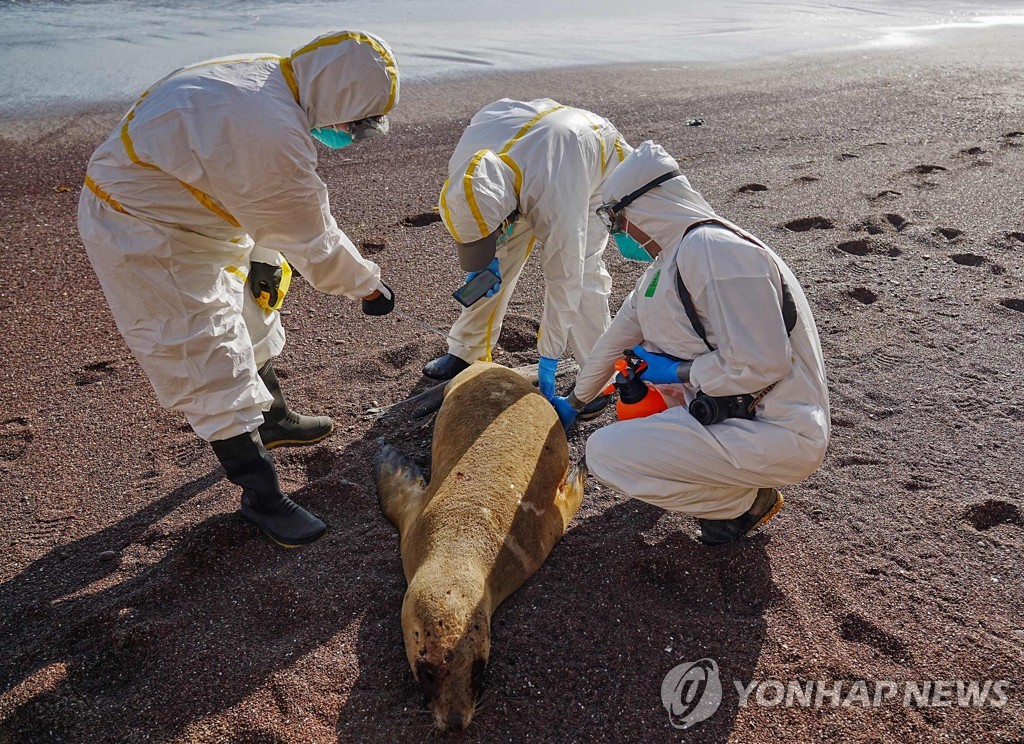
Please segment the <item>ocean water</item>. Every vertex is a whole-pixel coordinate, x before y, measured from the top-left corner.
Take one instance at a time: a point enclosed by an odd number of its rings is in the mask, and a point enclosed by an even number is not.
[[[406,82],[469,76],[484,73],[580,65],[627,63],[724,63],[829,49],[933,42],[940,29],[956,26],[982,28],[991,24],[1024,22],[1024,3],[974,0],[849,0],[831,3],[821,0],[617,0],[516,0],[330,0],[307,2],[296,0],[227,0],[217,3],[195,0],[0,0],[0,116],[130,99],[174,68],[212,57],[245,52],[287,53],[326,31],[357,28],[375,32],[392,44]]]

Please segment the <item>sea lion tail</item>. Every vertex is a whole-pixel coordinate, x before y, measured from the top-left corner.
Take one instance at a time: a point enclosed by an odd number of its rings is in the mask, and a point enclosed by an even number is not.
[[[380,447],[373,460],[373,475],[377,486],[378,498],[381,508],[386,517],[401,530],[407,518],[411,515],[418,513],[422,505],[422,498],[426,491],[426,481],[417,465],[397,449],[385,443]]]

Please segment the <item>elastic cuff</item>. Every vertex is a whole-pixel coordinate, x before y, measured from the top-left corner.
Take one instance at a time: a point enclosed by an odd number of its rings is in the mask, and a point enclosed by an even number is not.
[[[690,374],[692,366],[692,362],[685,362],[685,361],[678,364],[675,371],[676,375],[680,382],[686,383],[690,382]]]
[[[577,397],[574,390],[568,395],[568,401],[570,405],[575,411],[580,412],[584,408],[586,404]]]

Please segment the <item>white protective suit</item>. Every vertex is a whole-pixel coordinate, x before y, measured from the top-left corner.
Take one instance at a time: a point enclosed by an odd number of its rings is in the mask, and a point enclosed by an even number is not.
[[[198,435],[211,442],[257,429],[273,399],[257,374],[257,366],[279,354],[285,339],[278,312],[259,309],[244,284],[249,260],[280,265],[282,255],[318,290],[355,299],[372,294],[380,285],[380,267],[362,257],[331,215],[326,187],[316,172],[317,152],[309,130],[384,114],[399,100],[399,71],[390,48],[376,36],[354,31],[325,35],[283,58],[275,55],[234,56],[196,64],[174,72],[144,93],[91,159],[79,206],[79,230],[119,329],[149,377],[162,406],[183,412]]]
[[[448,179],[440,195],[440,211],[445,225],[458,243],[469,243],[491,233],[518,207],[521,215],[506,245],[497,250],[502,281],[500,292],[465,309],[450,332],[461,344],[449,343],[449,352],[467,361],[490,360],[515,284],[529,255],[540,244],[546,292],[537,349],[541,356],[559,359],[569,342],[577,361],[582,363],[611,320],[608,303],[612,280],[602,259],[608,235],[594,212],[601,203],[601,185],[631,150],[610,122],[590,112],[542,99],[526,102],[503,99],[484,107],[473,117],[450,159]]]
[[[718,216],[681,175],[638,198],[625,212],[625,217],[654,239],[662,250],[625,301],[576,379],[575,394],[583,403],[594,399],[607,384],[623,351],[641,343],[645,349],[692,361],[689,384],[658,386],[671,407],[659,414],[614,423],[591,434],[586,447],[587,466],[600,482],[625,494],[667,509],[707,519],[732,519],[749,510],[759,487],[777,487],[802,481],[820,466],[830,437],[830,423],[824,362],[810,307],[795,276],[777,255],[747,234],[749,240],[722,226],[702,226],[682,237],[692,223]],[[617,169],[604,188],[604,201],[613,202],[679,166],[661,147],[646,141]],[[698,389],[711,396],[756,393],[776,382],[757,407],[755,420],[732,418],[705,428],[685,408]],[[677,290],[675,273],[679,271],[714,351],[708,349],[687,318]],[[780,305],[783,277],[795,303],[799,320],[788,338]]]

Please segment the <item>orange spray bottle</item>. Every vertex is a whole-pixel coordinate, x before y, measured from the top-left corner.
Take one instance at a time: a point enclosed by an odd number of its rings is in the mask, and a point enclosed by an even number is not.
[[[647,363],[633,355],[632,350],[624,350],[625,358],[618,360],[615,364],[616,374],[612,384],[618,393],[616,408],[618,420],[624,420],[643,417],[667,410],[667,405],[661,393],[654,387],[640,378],[640,374],[646,369]]]

